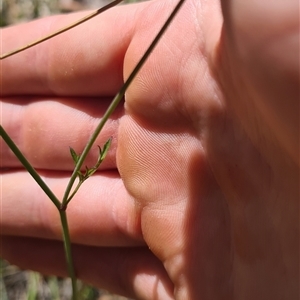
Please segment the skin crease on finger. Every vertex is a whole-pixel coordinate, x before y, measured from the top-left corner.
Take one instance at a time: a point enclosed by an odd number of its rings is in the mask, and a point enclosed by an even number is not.
[[[5,129],[26,157],[35,168],[46,170],[72,171],[74,167],[69,151],[70,145],[78,153],[82,152],[86,143],[95,129],[111,100],[106,98],[97,100],[97,105],[95,108],[95,99],[71,98],[63,98],[45,97],[43,98],[31,97],[21,99],[17,98],[3,99],[2,106],[3,114],[1,121]],[[117,133],[119,120],[123,113],[123,108],[121,104],[108,121],[102,132],[101,136],[96,139],[95,144],[103,147],[104,143],[111,137],[113,137],[110,149],[106,158],[100,167],[101,170],[116,169],[115,157],[117,138]],[[22,166],[13,153],[6,147],[2,147],[0,162],[2,167],[14,168]],[[96,162],[98,154],[98,148],[94,146],[86,161],[86,165],[91,166]],[[36,147],[36,141],[40,141],[39,147]],[[0,145],[5,142],[1,138]],[[56,122],[52,122],[55,118]]]
[[[172,25],[173,31],[169,30],[127,93],[125,106],[126,114],[120,121],[117,150],[117,164],[132,204],[140,216],[141,234],[151,251],[158,257],[174,285],[174,299],[184,300],[205,299],[248,300],[256,299],[295,300],[298,294],[298,200],[294,197],[298,192],[298,182],[297,169],[287,153],[264,132],[257,141],[247,126],[264,125],[256,107],[252,106],[243,110],[240,105],[253,101],[251,93],[246,97],[242,88],[247,87],[247,76],[240,70],[242,63],[223,30],[219,44],[222,19],[217,1],[188,1]],[[137,14],[138,21],[125,57],[124,74],[126,78],[146,47],[150,34],[155,35],[159,26],[158,15],[164,20],[173,1],[153,1]],[[153,294],[158,299],[165,299],[153,282],[151,286]],[[173,292],[169,282],[160,281],[169,293]],[[137,284],[141,290],[144,280],[126,283]],[[269,156],[261,148],[271,149]],[[235,1],[224,1],[224,12],[227,4]],[[235,85],[240,78],[242,86]],[[148,299],[146,294],[140,299]]]

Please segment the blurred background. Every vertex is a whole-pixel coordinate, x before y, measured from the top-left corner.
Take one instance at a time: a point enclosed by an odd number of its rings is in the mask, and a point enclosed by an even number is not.
[[[22,22],[40,17],[58,13],[64,13],[87,9],[94,9],[99,8],[112,1],[106,0],[0,0],[0,26],[3,27],[8,25]],[[126,0],[122,3],[141,2],[141,0]]]
[[[21,270],[16,266],[11,265],[6,261],[0,259],[0,300],[71,300],[71,283],[69,278],[60,278],[53,276],[47,276],[28,270]],[[10,25],[53,14],[62,13],[67,13],[80,10],[99,8],[112,1],[106,0],[0,0],[0,27],[4,27]],[[130,300],[120,296],[110,294],[108,291],[97,289],[80,282],[79,285],[80,290],[79,295],[79,300]],[[141,2],[141,0],[127,0],[122,3]]]

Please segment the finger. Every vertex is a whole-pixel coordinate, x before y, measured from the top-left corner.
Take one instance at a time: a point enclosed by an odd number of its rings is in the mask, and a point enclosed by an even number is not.
[[[110,99],[91,99],[75,98],[55,99],[46,97],[42,99],[29,97],[27,99],[21,98],[8,99],[0,103],[2,112],[1,124],[29,161],[35,168],[39,169],[74,170],[74,163],[70,154],[69,148],[72,147],[78,154],[82,152],[92,134],[99,123],[110,102]],[[112,143],[107,155],[100,167],[102,169],[111,169],[116,167],[115,156],[119,118],[123,115],[123,106],[121,103],[113,115],[107,122],[91,150],[85,164],[90,167],[94,166],[97,160],[99,152],[97,146],[102,147],[109,138],[112,138]],[[1,148],[0,165],[5,168],[20,167],[21,165],[19,161],[4,142],[1,137],[0,142]]]
[[[161,262],[152,254],[148,248],[101,248],[73,245],[73,254],[76,272],[79,278],[95,286],[106,289],[112,292],[136,299],[141,299],[150,300],[157,299],[165,300],[174,299],[173,294],[173,286]],[[26,269],[32,269],[45,274],[53,274],[61,276],[67,276],[62,243],[35,239],[26,239],[11,237],[2,237],[1,256],[7,259],[12,263]]]
[[[100,174],[94,175],[84,182],[75,196],[71,201],[67,209],[71,239],[75,243],[90,245],[118,246],[143,244],[143,240],[141,235],[139,218],[140,212],[125,189],[122,181],[116,172],[104,172]],[[1,189],[2,193],[1,206],[1,235],[7,235],[35,237],[61,240],[62,234],[60,218],[57,209],[31,177],[24,171],[21,171],[12,173],[8,172],[1,175]],[[62,199],[63,194],[68,181],[68,174],[62,174],[44,173],[43,177],[46,183],[51,188],[58,199]]]
[[[77,27],[48,41],[2,61],[1,80],[1,95],[18,94],[42,94],[77,95],[110,95],[115,93],[120,87],[123,81],[122,69],[124,56],[129,43],[136,20],[135,15],[140,7],[148,4],[116,7]],[[67,15],[55,16],[8,28],[1,31],[2,49],[3,53],[12,50],[55,31],[87,15],[88,11]]]

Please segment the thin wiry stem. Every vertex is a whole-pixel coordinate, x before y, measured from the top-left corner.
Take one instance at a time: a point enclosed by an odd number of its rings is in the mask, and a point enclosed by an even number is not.
[[[140,60],[123,85],[120,90],[114,98],[101,120],[91,137],[83,151],[76,165],[72,175],[68,184],[63,198],[62,205],[63,206],[67,205],[68,200],[71,190],[79,172],[91,148],[106,122],[120,102],[124,95],[128,87],[132,82],[135,77],[155,47],[160,39],[175,16],[185,1],[186,0],[180,0],[161,29],[152,42]]]
[[[75,271],[74,266],[73,259],[72,255],[71,242],[68,224],[66,210],[59,210],[63,233],[63,235],[64,247],[66,260],[68,271],[68,273],[71,279],[72,287],[72,298],[73,300],[77,300],[77,280]]]
[[[60,202],[43,180],[34,168],[29,162],[10,137],[9,136],[1,125],[0,126],[0,134],[6,143],[25,168],[27,170],[37,183],[43,190],[50,199],[58,209],[60,208],[61,204]]]
[[[0,134],[13,152],[36,181],[52,201],[58,209],[60,216],[62,226],[64,246],[68,269],[69,275],[72,281],[73,300],[77,299],[76,275],[72,256],[70,235],[69,230],[66,211],[68,203],[70,199],[69,195],[79,172],[87,155],[106,122],[120,102],[129,86],[149,56],[171,22],[185,1],[186,0],[180,0],[163,26],[126,81],[111,103],[93,134],[87,144],[83,152],[78,160],[65,192],[62,202],[60,202],[31,165],[7,134],[0,124]],[[111,7],[121,2],[123,0],[116,0],[107,5],[70,26],[68,26],[46,37],[23,47],[6,54],[0,57],[0,60],[8,57],[25,50],[51,38],[80,24],[90,19]]]
[[[0,60],[2,60],[30,48],[41,43],[50,39],[77,26],[91,19],[105,11],[112,7],[117,5],[118,4],[124,0],[116,0],[99,9],[86,16],[72,24],[65,27],[54,32],[53,33],[46,36],[33,42],[22,47],[12,51],[4,54],[0,56]]]

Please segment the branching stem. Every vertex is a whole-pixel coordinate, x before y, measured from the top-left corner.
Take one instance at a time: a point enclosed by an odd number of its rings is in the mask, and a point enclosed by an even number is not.
[[[61,203],[60,202],[33,167],[27,160],[0,124],[0,134],[9,147],[34,179],[47,195],[58,209],[60,216],[63,233],[63,237],[65,253],[69,275],[72,281],[73,300],[77,300],[77,281],[73,261],[71,247],[71,243],[66,211],[68,204],[78,190],[84,180],[80,181],[78,185],[71,194],[71,191],[75,181],[90,150],[105,124],[120,102],[123,98],[127,89],[153,50],[178,11],[186,0],[180,0],[163,26],[151,44],[125,82],[118,93],[114,98],[91,137],[88,142],[81,155],[77,157],[76,153],[74,153],[72,149],[72,154],[76,159],[76,165],[66,189]],[[116,0],[71,25],[66,27],[32,43],[3,55],[0,58],[1,60],[25,50],[62,33],[90,19],[123,1],[121,0]],[[99,165],[97,163],[96,166],[89,175],[95,172]]]
[[[140,60],[123,85],[120,90],[114,98],[104,115],[100,122],[95,131],[88,142],[79,159],[74,170],[67,187],[63,199],[63,205],[66,205],[73,185],[76,179],[78,172],[81,168],[92,146],[106,122],[120,102],[122,98],[123,98],[128,87],[131,83],[153,50],[176,14],[179,10],[185,1],[186,0],[180,0],[165,23],[148,48]]]

